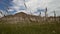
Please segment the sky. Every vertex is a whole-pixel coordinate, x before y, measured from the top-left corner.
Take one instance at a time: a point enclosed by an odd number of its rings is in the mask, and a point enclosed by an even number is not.
[[[14,13],[24,12],[30,14],[30,12],[35,15],[38,15],[39,13],[39,11],[37,11],[38,9],[43,10],[47,7],[48,11],[49,12],[47,12],[49,16],[53,16],[54,13],[52,12],[55,11],[58,17],[59,15],[60,17],[60,0],[25,0],[25,5],[26,3],[27,9],[24,4],[24,0],[0,0],[0,10],[3,10],[1,11],[5,13],[3,14],[6,14],[6,11],[7,7],[6,6],[7,4],[10,9],[8,10],[10,14],[16,14]],[[42,16],[44,16],[44,12],[42,10],[41,13],[42,11]]]

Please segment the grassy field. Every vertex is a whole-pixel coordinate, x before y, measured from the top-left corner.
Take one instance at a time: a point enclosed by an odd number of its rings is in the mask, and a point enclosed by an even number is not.
[[[60,23],[56,22],[52,22],[52,24],[50,24],[47,22],[43,24],[37,23],[38,22],[34,23],[33,22],[29,23],[23,23],[19,22],[16,24],[6,24],[6,23],[2,21],[1,23],[0,21],[0,34],[60,34]]]

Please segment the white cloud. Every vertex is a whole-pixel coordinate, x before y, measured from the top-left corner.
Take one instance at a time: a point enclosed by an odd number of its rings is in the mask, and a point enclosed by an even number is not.
[[[59,9],[60,5],[60,0],[53,0],[48,4],[48,8],[49,12],[56,11],[56,14],[59,15],[60,15],[59,12],[60,14],[60,7]]]
[[[0,18],[3,17],[1,13],[0,14]]]
[[[46,8],[47,6],[48,10],[48,14],[50,15],[52,15],[54,14],[50,12],[53,12],[55,10],[57,15],[60,15],[59,10],[60,12],[60,7],[59,9],[60,5],[59,2],[60,4],[60,0],[30,0],[26,2],[26,4],[28,8],[29,11],[23,11],[27,13],[31,10],[33,12],[37,10],[35,9],[39,7],[42,8]],[[14,9],[18,11],[16,12],[20,12],[20,10],[19,9],[21,4],[23,6],[24,5],[23,0],[13,0],[14,4],[15,3],[13,7],[11,8],[15,8]],[[44,15],[43,13],[42,15]],[[58,11],[58,12],[57,13],[57,11]]]
[[[0,13],[0,18],[3,17],[5,13],[2,13],[4,11],[0,10],[0,12],[2,12]],[[2,14],[1,13],[2,13]]]

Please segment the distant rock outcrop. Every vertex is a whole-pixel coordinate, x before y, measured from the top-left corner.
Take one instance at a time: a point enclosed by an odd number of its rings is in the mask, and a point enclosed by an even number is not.
[[[39,16],[30,15],[23,12],[19,12],[21,13],[18,13],[14,15],[10,15],[2,17],[0,20],[5,21],[10,23],[14,23],[23,22],[30,22],[39,21]]]
[[[40,23],[46,21],[46,19],[44,17],[32,15],[27,14],[23,12],[21,12],[14,15],[11,15],[5,16],[1,18],[0,17],[0,21],[4,21],[6,23],[29,23],[33,22],[36,23],[34,22],[38,23],[39,22]],[[47,21],[50,22],[56,20],[56,21],[60,21],[60,17],[55,17],[57,18],[51,17],[47,17]]]

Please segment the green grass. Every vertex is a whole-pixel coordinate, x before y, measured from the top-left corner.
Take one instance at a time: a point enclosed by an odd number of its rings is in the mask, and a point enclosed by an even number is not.
[[[56,23],[50,24],[47,22],[47,24],[34,23],[33,22],[31,23],[20,23],[20,22],[16,24],[5,24],[4,22],[0,22],[1,23],[0,26],[0,34],[60,34],[60,23],[54,22]]]

